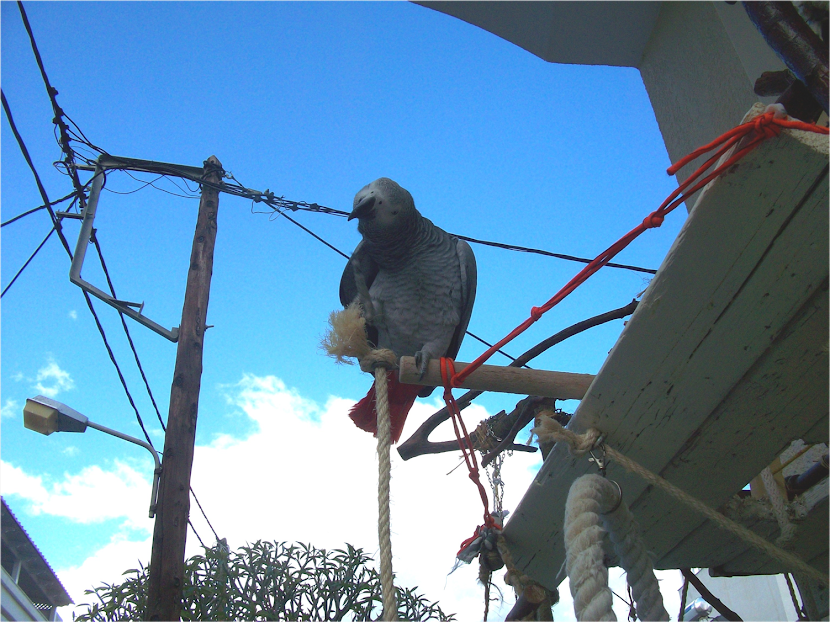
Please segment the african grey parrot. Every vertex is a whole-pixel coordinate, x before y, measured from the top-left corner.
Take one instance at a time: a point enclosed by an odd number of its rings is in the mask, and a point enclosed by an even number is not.
[[[418,212],[410,193],[391,179],[380,178],[364,187],[356,194],[349,220],[357,217],[363,239],[356,248],[341,278],[340,301],[346,307],[357,298],[362,306],[370,342],[379,348],[391,349],[398,356],[414,356],[422,376],[431,358],[456,357],[470,319],[476,292],[477,273],[474,254],[468,244],[437,227]],[[433,391],[433,387],[399,384],[396,372],[388,374],[390,408],[393,442],[399,439],[407,415],[417,395],[425,398]],[[349,415],[359,428],[376,433],[375,395],[373,386],[367,395],[353,407]]]

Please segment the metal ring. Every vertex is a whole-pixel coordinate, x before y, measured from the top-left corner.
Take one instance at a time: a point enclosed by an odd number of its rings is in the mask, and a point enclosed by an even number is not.
[[[608,480],[609,482],[614,484],[618,491],[618,497],[616,502],[612,508],[604,512],[598,513],[601,515],[608,515],[616,511],[620,506],[622,502],[622,493],[620,485],[614,480]]]

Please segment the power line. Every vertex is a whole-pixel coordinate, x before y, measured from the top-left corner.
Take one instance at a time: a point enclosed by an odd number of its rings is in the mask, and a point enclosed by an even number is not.
[[[589,259],[532,248],[521,246],[481,240],[457,234],[451,234],[458,238],[473,243],[514,251],[544,255],[569,261],[589,264],[594,259]],[[623,264],[611,263],[605,263],[605,267],[610,267],[651,274],[656,274],[656,270]]]
[[[46,205],[44,204],[20,214],[0,224],[0,227],[4,227],[9,224],[11,224],[24,217],[41,210],[46,208]],[[56,205],[71,198],[76,196],[76,194],[73,190],[73,192],[60,199],[51,202],[50,206]]]
[[[70,139],[67,126],[63,120],[63,111],[58,104],[56,98],[58,91],[51,84],[46,73],[37,45],[22,2],[18,0],[18,6],[24,25],[29,37],[33,51],[53,109],[54,116],[53,123],[59,128],[60,136],[58,142],[65,156],[73,186],[78,194],[81,208],[85,206],[84,188],[80,182],[77,171],[74,166],[74,153],[69,143]]]
[[[119,311],[119,316],[128,341],[140,373],[162,429],[166,432],[166,426],[161,415],[143,368],[123,314]],[[96,249],[111,294],[113,298],[117,298],[101,249],[96,230],[93,230],[93,234],[91,239]],[[208,525],[218,541],[219,537],[202,507],[191,486],[190,491]],[[190,525],[200,542],[203,542],[191,522]]]
[[[348,261],[351,258],[347,254],[335,247],[313,232],[309,229],[299,223],[282,212],[279,212],[280,215],[286,218],[291,222],[296,225],[333,250],[342,256]],[[488,346],[488,347],[492,347],[492,345],[488,343],[483,339],[468,330],[465,332],[475,339]],[[514,361],[517,360],[516,359],[502,350],[500,348],[497,352]]]
[[[20,149],[34,177],[44,205],[49,213],[50,217],[64,247],[71,258],[71,251],[67,242],[61,230],[61,224],[51,207],[51,203],[40,179],[40,177],[32,161],[27,148],[16,126],[7,100],[4,92],[0,88],[0,99],[8,121]]]
[[[164,422],[159,410],[142,366],[136,349],[123,314],[119,310],[118,314],[138,368],[159,421],[163,430],[167,431]],[[111,294],[114,299],[118,299],[104,259],[102,253],[96,230],[93,229],[91,239],[96,249],[107,283]]]
[[[72,253],[61,229],[61,224],[51,207],[73,196],[80,201],[81,209],[85,209],[85,195],[84,191],[88,184],[81,185],[74,160],[74,152],[69,145],[69,130],[62,120],[65,115],[83,137],[82,142],[99,153],[106,153],[91,143],[77,124],[60,109],[55,98],[58,92],[50,84],[22,3],[17,1],[40,70],[55,113],[54,124],[60,128],[61,136],[59,143],[65,155],[64,164],[73,181],[75,191],[65,197],[54,202],[50,202],[26,147],[15,125],[5,94],[0,90],[3,108],[19,146],[34,176],[44,204],[40,207],[14,218],[3,225],[8,224],[43,208],[47,209],[53,222],[53,226],[48,235],[0,295],[5,293],[45,243],[56,230],[71,261]],[[152,442],[144,426],[143,421],[131,395],[99,319],[88,294],[85,290],[83,294],[127,397],[135,412],[136,418],[148,443],[152,446]],[[118,313],[149,395],[163,429],[165,427],[122,313]],[[116,297],[96,236],[92,236],[112,295]],[[220,540],[191,486],[190,491],[196,501],[200,511],[218,540]],[[191,529],[204,547],[202,539],[188,518]]]
[[[47,235],[19,270],[0,294],[1,299],[14,283],[23,271],[29,264],[55,231],[55,227],[52,227]]]
[[[196,530],[191,520],[188,517],[188,524],[193,532],[196,536],[200,543],[202,547],[206,549],[207,548],[200,536]]]
[[[190,491],[208,525],[213,533],[218,543],[220,539],[217,533],[213,527],[202,507],[191,486]]]

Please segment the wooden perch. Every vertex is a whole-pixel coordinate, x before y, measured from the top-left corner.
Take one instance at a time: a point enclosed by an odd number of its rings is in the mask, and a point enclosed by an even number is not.
[[[638,306],[638,301],[633,300],[628,305],[581,321],[559,332],[544,340],[511,362],[509,367],[520,367],[553,346],[562,341],[595,326],[631,315]],[[449,441],[438,443],[429,441],[429,436],[438,426],[449,418],[449,414],[445,406],[428,418],[416,431],[410,438],[398,446],[399,455],[405,460],[424,454],[440,453],[457,449],[457,441]],[[483,392],[471,390],[455,400],[461,411]],[[510,449],[516,449],[518,446],[511,446]]]
[[[582,399],[595,375],[538,370],[514,367],[506,367],[487,365],[482,365],[461,383],[461,388],[465,388],[477,390],[549,397],[560,399]],[[443,386],[440,369],[440,361],[436,359],[430,361],[426,374],[421,379],[414,357],[401,357],[400,362],[399,380],[403,383],[431,386]],[[456,372],[462,371],[468,364],[455,361]]]

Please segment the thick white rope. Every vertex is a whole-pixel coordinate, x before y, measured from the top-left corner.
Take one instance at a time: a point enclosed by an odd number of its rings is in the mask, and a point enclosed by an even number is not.
[[[698,511],[718,526],[730,532],[784,564],[788,568],[811,577],[824,585],[828,585],[828,576],[805,562],[795,555],[776,546],[755,533],[708,506],[614,449],[605,445],[606,456],[612,459],[629,471],[638,475],[651,484],[657,486],[678,500]],[[562,427],[552,416],[540,416],[539,422],[533,430],[541,442],[563,441],[567,443],[575,454],[580,455],[591,449],[600,435],[599,431],[592,429],[582,436]]]
[[[390,517],[391,443],[391,423],[389,411],[386,368],[382,365],[377,365],[374,370],[375,382],[378,441],[377,449],[379,462],[378,491],[379,521],[378,526],[380,553],[380,569],[383,609],[382,620],[397,620],[397,605],[393,580]]]
[[[397,605],[393,579],[390,518],[391,444],[391,423],[388,400],[387,369],[397,368],[397,357],[391,350],[371,349],[366,336],[365,323],[361,307],[356,301],[343,310],[330,313],[330,329],[322,340],[322,347],[340,363],[351,363],[347,359],[351,357],[359,359],[361,370],[374,373],[376,398],[375,409],[377,414],[378,462],[379,469],[378,484],[380,571],[383,609],[382,620],[397,620]]]
[[[640,620],[670,620],[665,609],[651,562],[637,531],[637,525],[625,504],[621,501],[618,487],[604,477],[589,474],[578,478],[571,487],[566,504],[565,529],[566,566],[577,620],[617,620],[612,608],[612,594],[608,586],[608,571],[604,561],[603,540],[608,533],[621,566],[626,571],[628,583],[631,587]]]

